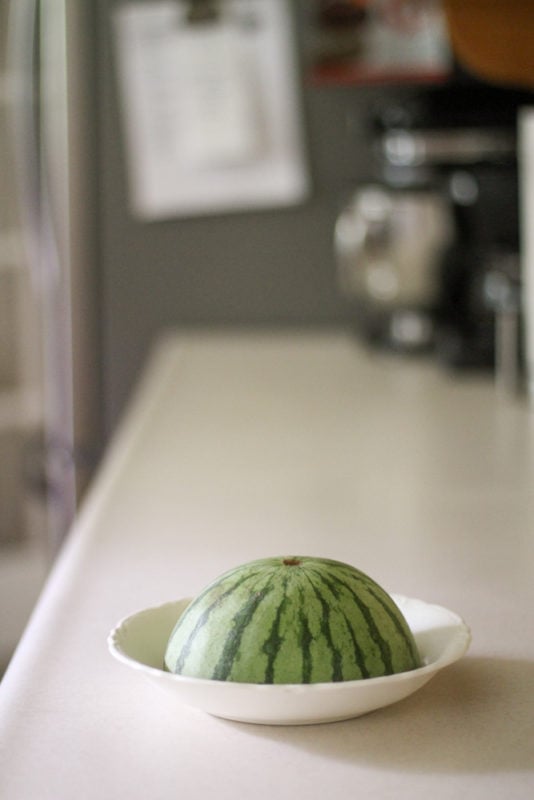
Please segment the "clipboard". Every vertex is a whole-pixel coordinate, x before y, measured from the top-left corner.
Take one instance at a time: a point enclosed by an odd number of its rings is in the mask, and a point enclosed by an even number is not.
[[[233,212],[297,204],[308,196],[310,185],[305,153],[299,80],[290,10],[286,0],[211,0],[207,6],[205,0],[160,0],[119,4],[114,13],[114,25],[117,74],[132,215],[144,220]],[[203,18],[195,19],[191,11],[195,2],[213,10]]]

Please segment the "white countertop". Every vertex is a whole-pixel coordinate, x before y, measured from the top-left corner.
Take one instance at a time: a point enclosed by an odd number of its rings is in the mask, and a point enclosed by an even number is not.
[[[242,798],[415,798],[531,798],[534,785],[534,416],[521,402],[500,399],[487,376],[452,379],[430,361],[370,355],[344,334],[170,335],[159,344],[0,687],[0,797],[10,800],[68,800]],[[442,672],[412,697],[369,715],[345,722],[289,728],[230,723],[187,707],[171,710],[165,694],[109,656],[105,637],[118,619],[143,607],[196,593],[222,570],[253,558],[286,553],[322,555],[350,562],[371,575],[388,590],[447,606],[465,617],[474,639],[467,657]]]

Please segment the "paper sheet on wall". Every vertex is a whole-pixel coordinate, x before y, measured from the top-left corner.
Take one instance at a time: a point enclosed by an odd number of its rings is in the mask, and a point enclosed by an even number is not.
[[[290,14],[285,0],[224,0],[217,21],[192,24],[187,21],[187,3],[174,0],[120,5],[114,15],[120,102],[123,119],[132,213],[145,220],[177,216],[189,216],[294,204],[304,200],[310,185],[304,153],[299,89]]]

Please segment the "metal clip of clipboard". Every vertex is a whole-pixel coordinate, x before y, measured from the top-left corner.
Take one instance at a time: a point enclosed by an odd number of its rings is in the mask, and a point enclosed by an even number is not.
[[[186,18],[189,25],[210,23],[217,21],[220,17],[222,10],[220,0],[181,0],[186,4],[187,10]]]

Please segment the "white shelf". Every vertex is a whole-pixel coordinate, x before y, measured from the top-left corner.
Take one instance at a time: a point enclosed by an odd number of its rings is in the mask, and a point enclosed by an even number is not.
[[[3,271],[20,270],[24,268],[24,251],[19,229],[14,228],[10,228],[5,230],[0,230],[0,275]]]
[[[37,600],[46,575],[48,564],[42,541],[30,538],[20,545],[0,545],[0,676],[10,659],[11,655],[17,644]]]
[[[30,532],[43,529],[42,523],[35,524],[32,502],[28,495],[25,472],[28,446],[43,428],[43,407],[41,385],[41,343],[39,303],[35,295],[25,250],[17,199],[17,185],[10,116],[22,89],[18,76],[6,70],[7,7],[0,3],[0,184],[2,188],[0,199],[0,519],[0,606],[7,608],[7,618],[0,617],[0,673],[6,655],[16,642],[19,632],[35,599],[34,589],[41,580],[34,580],[39,566],[35,553],[24,550]]]
[[[42,404],[38,393],[20,385],[14,388],[5,388],[0,385],[0,432],[7,430],[31,430],[39,427],[42,423]]]
[[[11,76],[5,73],[0,75],[0,106],[8,106],[13,100],[15,98],[16,88],[15,82]]]

